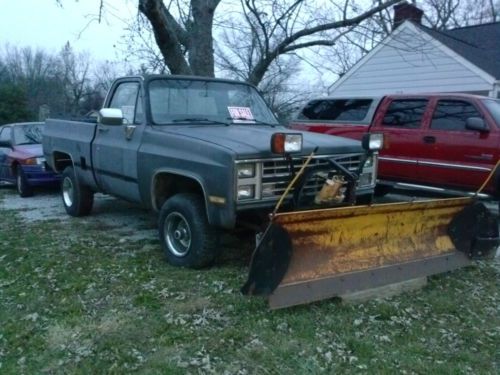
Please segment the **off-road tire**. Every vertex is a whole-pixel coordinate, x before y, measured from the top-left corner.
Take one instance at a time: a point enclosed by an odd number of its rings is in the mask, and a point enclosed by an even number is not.
[[[88,215],[92,209],[94,197],[92,190],[79,182],[72,167],[66,167],[62,173],[61,188],[61,195],[65,209],[68,215],[76,217]]]
[[[20,166],[18,166],[16,170],[16,189],[21,198],[33,196],[33,189],[29,184],[24,173],[24,172]]]
[[[180,193],[175,195],[166,201],[161,209],[159,219],[159,232],[161,245],[164,251],[168,262],[172,265],[197,269],[206,267],[211,265],[215,259],[217,254],[217,248],[219,235],[219,231],[208,223],[204,201],[200,195],[194,194]]]

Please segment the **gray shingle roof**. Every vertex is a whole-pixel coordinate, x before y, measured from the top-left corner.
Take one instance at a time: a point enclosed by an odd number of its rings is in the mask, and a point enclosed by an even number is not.
[[[481,69],[500,80],[500,22],[485,24],[465,27],[442,31],[434,30],[421,25],[419,27],[433,37]]]

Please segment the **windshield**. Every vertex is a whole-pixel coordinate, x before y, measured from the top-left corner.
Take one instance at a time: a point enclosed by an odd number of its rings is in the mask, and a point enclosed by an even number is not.
[[[149,91],[152,119],[155,124],[178,124],[195,122],[199,124],[224,123],[247,123],[251,124],[262,123],[277,125],[276,119],[258,92],[251,86],[244,84],[198,80],[186,80],[158,79],[149,83]]]
[[[26,124],[13,126],[13,130],[14,142],[15,145],[30,144],[41,144],[42,140],[43,123],[37,123],[33,124]]]
[[[484,103],[495,120],[496,124],[500,127],[500,100],[488,99],[483,101],[485,102]]]

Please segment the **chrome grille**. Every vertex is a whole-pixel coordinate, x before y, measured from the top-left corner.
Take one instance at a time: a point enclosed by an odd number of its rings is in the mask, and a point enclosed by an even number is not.
[[[274,159],[262,162],[262,198],[271,198],[274,196],[281,196],[291,180],[291,175],[289,169],[289,164],[286,160],[280,159]],[[355,172],[359,167],[362,155],[358,154],[351,154],[349,155],[338,155],[320,156],[312,159],[307,168],[318,166],[329,166],[328,159],[333,159],[349,170]],[[315,195],[321,188],[328,173],[326,169],[325,172],[320,172],[309,179],[304,186],[304,195]],[[305,162],[306,158],[296,158],[294,161],[294,171],[297,173]]]

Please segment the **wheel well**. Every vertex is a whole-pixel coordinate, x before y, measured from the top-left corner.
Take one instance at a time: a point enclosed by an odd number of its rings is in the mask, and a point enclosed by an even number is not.
[[[204,192],[199,182],[191,178],[170,173],[161,173],[156,175],[153,182],[152,197],[153,206],[157,211],[161,208],[167,199],[178,193],[193,193],[198,194],[204,197]]]
[[[60,173],[68,166],[72,166],[73,164],[72,160],[69,154],[68,154],[61,152],[56,151],[53,153],[54,167],[55,171],[59,173]]]

